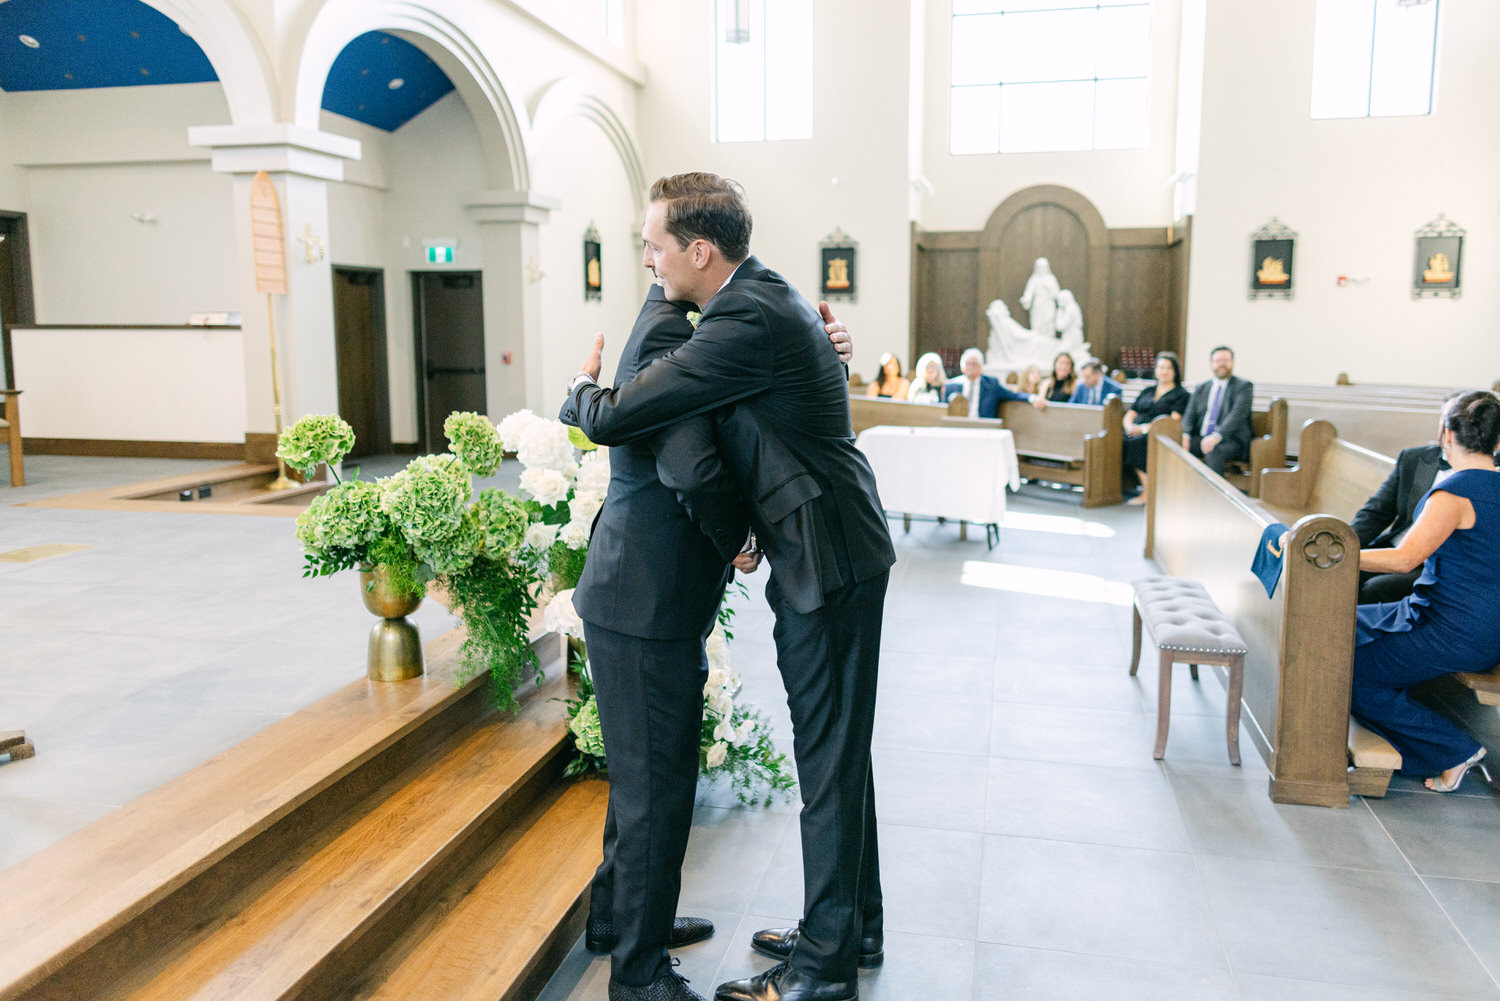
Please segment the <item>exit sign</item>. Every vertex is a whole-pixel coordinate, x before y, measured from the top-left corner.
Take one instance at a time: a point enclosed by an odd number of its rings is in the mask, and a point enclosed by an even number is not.
[[[428,263],[437,264],[449,264],[454,262],[454,248],[450,246],[428,246],[426,250]]]

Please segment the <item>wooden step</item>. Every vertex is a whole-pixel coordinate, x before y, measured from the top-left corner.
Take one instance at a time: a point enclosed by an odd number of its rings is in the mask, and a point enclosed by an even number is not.
[[[416,858],[417,873],[395,878],[379,861],[353,867],[367,889],[378,872],[406,887],[422,886],[421,872],[439,869],[445,859],[483,850],[487,841],[464,847],[475,834],[488,834],[552,780],[546,773],[565,741],[560,708],[549,699],[562,692],[561,644],[555,635],[539,633],[534,643],[553,680],[545,690],[526,685],[520,715],[476,723],[491,713],[483,677],[459,689],[454,683],[462,634],[456,631],[427,644],[428,675],[408,682],[381,684],[360,680],[0,874],[0,901],[29,920],[12,925],[0,955],[0,999],[123,997],[184,961],[192,949],[240,913],[270,914],[260,896],[276,890],[281,901],[308,900],[311,912],[295,919],[317,924],[329,901],[314,884],[295,892],[283,883],[343,838],[366,835],[373,846],[392,831],[422,834],[427,813],[443,813],[447,838],[422,840],[430,853]],[[442,794],[403,789],[411,781],[443,777],[466,786],[461,792]],[[388,900],[360,900],[374,915],[392,909]],[[404,805],[411,815],[381,804],[385,798]],[[345,875],[339,891],[357,884]]]
[[[435,901],[343,997],[349,1001],[404,1001],[419,997],[442,998],[446,1001],[504,1001],[536,995],[582,932],[587,900],[586,890],[601,857],[601,836],[608,796],[608,783],[594,777],[574,781],[539,799],[470,870],[478,878]]]
[[[138,975],[122,979],[98,995],[101,1001],[162,1001],[166,999],[209,1001],[232,998],[289,999],[323,993],[348,972],[350,958],[373,951],[361,940],[387,930],[382,921],[411,894],[436,893],[431,882],[450,861],[462,869],[519,810],[504,811],[536,797],[540,785],[553,785],[562,765],[544,774],[567,740],[565,720],[550,699],[566,693],[565,679],[558,678],[529,697],[515,717],[491,715],[465,728],[427,757],[374,792],[330,839],[313,832],[310,853],[295,852],[294,864],[253,888],[253,899],[234,913],[205,915],[203,933],[137,986]]]

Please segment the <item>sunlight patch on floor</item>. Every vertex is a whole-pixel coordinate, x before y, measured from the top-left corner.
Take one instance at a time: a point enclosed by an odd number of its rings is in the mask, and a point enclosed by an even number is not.
[[[1108,580],[1097,575],[981,561],[965,561],[960,581],[963,585],[1019,593],[1129,607],[1133,600],[1133,591],[1128,583]]]
[[[1114,528],[1101,522],[1087,520],[1078,517],[1007,511],[1003,517],[1002,528],[1099,538],[1113,538],[1117,534]]]

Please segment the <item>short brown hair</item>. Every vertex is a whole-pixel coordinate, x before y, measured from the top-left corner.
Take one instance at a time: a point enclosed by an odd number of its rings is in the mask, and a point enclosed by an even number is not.
[[[649,201],[666,203],[665,228],[677,241],[681,250],[694,240],[703,239],[714,245],[729,262],[737,263],[748,257],[752,221],[742,186],[735,181],[709,172],[693,172],[659,178],[650,188]]]

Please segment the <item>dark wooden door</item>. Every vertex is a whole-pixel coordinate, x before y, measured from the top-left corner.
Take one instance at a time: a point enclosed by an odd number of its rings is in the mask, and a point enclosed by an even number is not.
[[[3,361],[3,388],[15,388],[10,338],[10,329],[15,326],[28,326],[35,322],[31,283],[27,223],[26,214],[0,211],[0,357]]]
[[[383,271],[376,269],[336,266],[333,270],[333,301],[337,361],[339,414],[355,429],[356,441],[350,456],[381,454],[391,451]]]
[[[419,377],[419,435],[424,451],[438,451],[445,447],[442,429],[446,416],[455,411],[487,412],[481,274],[477,272],[413,272],[416,349]]]

